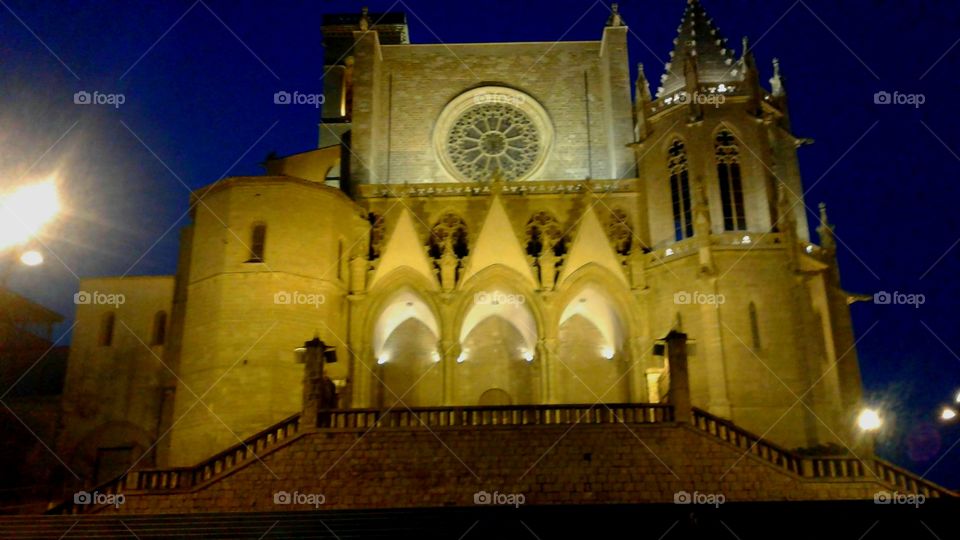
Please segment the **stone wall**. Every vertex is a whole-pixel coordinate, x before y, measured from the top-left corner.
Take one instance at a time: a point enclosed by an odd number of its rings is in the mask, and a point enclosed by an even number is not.
[[[188,492],[169,494],[125,493],[125,503],[118,508],[108,507],[102,512],[131,514],[208,512],[293,511],[313,508],[304,504],[274,504],[274,493],[282,492],[321,496],[327,509],[403,507],[473,506],[476,493],[522,494],[526,504],[623,503],[671,502],[678,492],[723,495],[725,501],[869,499],[885,486],[870,481],[806,481],[693,428],[676,424],[640,424],[594,425],[578,424],[547,426],[409,429],[337,430],[306,433],[230,474]]]

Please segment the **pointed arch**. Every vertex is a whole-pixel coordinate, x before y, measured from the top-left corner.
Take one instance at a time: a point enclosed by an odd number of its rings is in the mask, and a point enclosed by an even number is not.
[[[566,307],[577,300],[584,290],[590,289],[599,294],[608,301],[612,310],[611,316],[615,315],[619,322],[618,345],[623,343],[632,336],[638,334],[639,322],[635,317],[639,310],[634,309],[630,302],[633,297],[629,287],[616,275],[608,269],[595,263],[591,263],[582,267],[573,273],[558,286],[553,302],[557,308],[554,313],[554,318],[547,323],[558,328],[563,323]]]
[[[692,204],[687,155],[684,141],[678,136],[673,136],[667,147],[666,164],[669,177],[673,221],[674,239],[678,241],[693,236],[693,227]]]
[[[739,137],[726,124],[720,124],[713,132],[714,156],[720,192],[720,196],[723,218],[724,231],[739,231],[747,229],[744,201],[742,171],[742,167],[739,152]]]
[[[622,299],[629,297],[618,284],[605,268],[594,267],[581,273],[574,285],[561,292],[556,299],[557,317],[558,352],[554,396],[562,402],[628,401],[630,397],[627,355],[629,350],[626,346],[631,325],[630,316],[631,311]]]
[[[539,337],[544,333],[543,308],[538,297],[522,274],[504,265],[495,265],[486,268],[464,283],[453,325],[457,339],[461,342],[486,318],[499,315],[516,326],[523,337],[525,346],[535,348]]]

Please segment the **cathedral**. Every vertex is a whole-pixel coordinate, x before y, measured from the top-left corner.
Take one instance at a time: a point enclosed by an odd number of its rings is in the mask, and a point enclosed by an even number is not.
[[[846,292],[841,288],[833,232],[822,204],[818,222],[809,224],[797,150],[810,141],[791,131],[787,84],[775,58],[770,80],[762,80],[748,41],[729,43],[698,0],[687,1],[666,67],[640,66],[632,78],[627,26],[615,7],[596,41],[412,44],[404,14],[366,12],[324,16],[324,95],[317,148],[293,155],[267,157],[264,175],[221,179],[193,192],[175,275],[83,279],[78,294],[123,295],[123,304],[79,302],[66,382],[58,451],[89,487],[141,469],[156,470],[154,489],[185,478],[173,475],[270,431],[277,440],[310,400],[303,352],[322,343],[323,422],[409,412],[426,422],[443,411],[513,411],[507,424],[546,422],[523,411],[584,409],[670,411],[678,423],[695,411],[731,443],[729,432],[756,434],[784,468],[812,452],[872,454],[856,427],[862,389]],[[797,479],[817,475],[796,464]]]

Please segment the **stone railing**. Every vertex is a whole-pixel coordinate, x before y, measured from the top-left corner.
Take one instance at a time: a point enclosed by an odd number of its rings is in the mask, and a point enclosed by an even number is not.
[[[819,480],[849,480],[868,481],[872,480],[890,485],[894,488],[924,495],[929,498],[954,497],[958,495],[903,469],[877,458],[862,460],[854,457],[838,456],[806,457],[773,444],[737,426],[730,421],[710,414],[700,409],[694,408],[692,412],[693,425],[699,429],[747,451],[752,455],[804,478]]]
[[[94,488],[88,492],[110,495],[120,494],[127,491],[176,490],[188,489],[238,466],[257,457],[260,453],[297,434],[299,430],[301,415],[298,413],[260,432],[192,467],[184,467],[165,469],[143,469],[129,472]],[[47,514],[77,514],[93,509],[92,505],[76,504],[75,499],[72,495],[71,498],[48,510]]]
[[[340,429],[399,428],[422,427],[434,428],[457,427],[580,424],[652,423],[673,422],[673,410],[669,405],[642,403],[614,403],[587,405],[527,405],[407,408],[384,411],[377,409],[347,409],[318,412],[318,425],[325,428]]]

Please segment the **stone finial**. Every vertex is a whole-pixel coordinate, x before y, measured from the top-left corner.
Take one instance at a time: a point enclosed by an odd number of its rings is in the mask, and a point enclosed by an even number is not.
[[[773,75],[769,81],[771,85],[772,94],[775,96],[781,96],[785,94],[785,90],[780,72],[780,64],[778,58],[773,58],[772,62],[773,66]]]
[[[821,246],[823,250],[829,253],[834,252],[836,247],[833,227],[829,222],[827,214],[826,204],[822,202],[819,203],[820,221],[817,231],[820,237]]]
[[[623,19],[619,12],[619,5],[616,3],[611,3],[611,14],[607,22],[606,26],[612,27],[616,27],[625,26]]]
[[[369,30],[370,26],[370,22],[368,14],[368,7],[361,7],[361,16],[359,22],[359,26],[360,30],[365,32]]]

